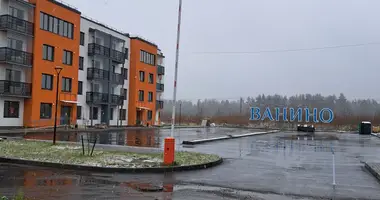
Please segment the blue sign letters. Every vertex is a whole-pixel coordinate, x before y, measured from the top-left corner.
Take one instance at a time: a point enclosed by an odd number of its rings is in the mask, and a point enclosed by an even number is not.
[[[305,109],[299,108],[295,109],[293,108],[289,108],[285,107],[281,108],[276,107],[275,109],[275,113],[274,117],[273,117],[271,109],[268,107],[265,108],[264,112],[259,112],[261,111],[259,107],[251,107],[251,113],[250,120],[263,120],[268,119],[271,121],[280,121],[280,117],[282,116],[282,120],[284,121],[288,121],[292,122],[295,121],[302,122],[303,119],[305,119],[305,122],[310,122],[312,117],[312,122],[315,123],[320,123],[318,122],[326,123],[330,123],[332,122],[334,118],[334,114],[331,108],[325,108],[321,109],[318,113],[318,108],[314,108],[310,111],[309,108],[303,108]],[[289,121],[288,118],[288,112],[289,114]],[[305,117],[302,117],[304,113]]]

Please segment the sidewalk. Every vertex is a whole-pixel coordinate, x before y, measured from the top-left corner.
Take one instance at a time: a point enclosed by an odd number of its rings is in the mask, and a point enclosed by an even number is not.
[[[83,129],[78,129],[64,128],[61,127],[57,128],[57,133],[68,132],[100,132],[119,131],[127,130],[140,129],[157,129],[160,127],[111,127],[103,129],[99,128],[92,128],[94,127]],[[36,133],[43,133],[52,132],[55,130],[52,128],[22,128],[18,129],[0,129],[0,133],[1,135],[14,134]]]

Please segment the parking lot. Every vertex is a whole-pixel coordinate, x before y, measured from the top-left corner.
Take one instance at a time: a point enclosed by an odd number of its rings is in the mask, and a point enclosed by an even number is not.
[[[226,160],[222,165],[213,168],[197,171],[176,173],[171,175],[151,174],[103,174],[52,169],[35,168],[19,166],[1,165],[2,169],[0,173],[3,177],[0,183],[0,192],[8,194],[16,188],[23,188],[31,194],[52,196],[63,199],[65,193],[45,191],[65,191],[70,192],[70,198],[75,199],[81,195],[89,199],[96,197],[119,198],[122,194],[140,199],[190,199],[189,193],[193,193],[195,199],[218,199],[222,196],[227,196],[231,199],[240,199],[244,197],[250,197],[254,199],[332,199],[380,199],[380,184],[364,167],[363,161],[380,162],[380,139],[376,137],[351,133],[316,133],[316,137],[299,138],[294,136],[295,132],[279,133],[213,142],[191,147],[183,147],[177,141],[177,150],[184,150],[218,154]],[[26,180],[25,175],[27,171],[38,174],[44,172],[38,179],[49,179],[70,178],[73,183],[68,185],[56,185],[52,186],[44,185],[25,186],[25,181],[15,181],[19,180]],[[157,185],[169,185],[174,191],[153,193],[141,192],[131,192],[130,183]],[[175,133],[178,140],[186,135],[200,134],[204,132],[184,129]],[[332,150],[335,154],[336,178],[336,186],[334,190],[333,185]],[[170,134],[170,130],[160,130],[161,139]],[[111,188],[114,193],[100,194]],[[233,134],[240,134],[239,131],[234,130]],[[224,131],[219,134],[226,134],[230,131]],[[218,135],[217,131],[212,134]]]

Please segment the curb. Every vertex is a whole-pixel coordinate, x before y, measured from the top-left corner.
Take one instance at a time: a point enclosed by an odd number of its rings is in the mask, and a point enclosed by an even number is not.
[[[365,163],[365,167],[379,182],[380,180],[380,174],[373,169],[369,164],[365,162],[364,165]]]
[[[18,164],[25,165],[37,166],[42,167],[46,167],[63,169],[74,170],[84,170],[93,172],[116,173],[157,173],[174,172],[187,171],[204,169],[213,167],[219,165],[223,163],[222,157],[215,161],[207,163],[202,164],[182,166],[166,167],[162,167],[140,168],[126,168],[104,167],[90,166],[82,165],[66,164],[47,162],[11,158],[0,157],[0,163]]]
[[[262,132],[258,132],[245,134],[239,135],[231,135],[214,138],[203,139],[199,140],[185,141],[182,142],[183,145],[193,145],[206,143],[210,142],[223,140],[234,139],[245,137],[253,136],[262,135],[279,132],[278,130],[273,130],[275,131]]]

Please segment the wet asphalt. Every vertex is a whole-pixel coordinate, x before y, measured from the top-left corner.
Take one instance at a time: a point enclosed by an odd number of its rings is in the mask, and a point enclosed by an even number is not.
[[[11,196],[22,190],[26,196],[32,199],[158,199],[162,200],[181,199],[285,199],[380,199],[380,183],[364,169],[363,161],[380,162],[380,139],[376,137],[345,133],[316,133],[323,135],[335,135],[339,140],[317,140],[311,137],[293,140],[283,139],[287,135],[293,135],[298,133],[277,133],[216,142],[199,145],[190,148],[180,145],[181,140],[185,140],[251,132],[250,130],[224,129],[182,129],[175,132],[178,150],[194,151],[218,154],[226,160],[222,165],[213,168],[197,171],[168,174],[106,174],[32,167],[16,165],[0,164],[0,195]],[[133,137],[128,137],[128,133],[117,133],[124,134],[125,138],[109,136],[110,144],[124,140],[124,145],[142,145],[149,146],[147,140],[154,140],[149,147],[162,148],[162,140],[170,134],[170,130],[161,130],[152,134],[138,133],[132,133]],[[335,190],[333,186],[332,150],[335,156],[336,184]],[[132,142],[133,138],[138,138],[139,142]],[[103,143],[108,143],[103,139]]]

